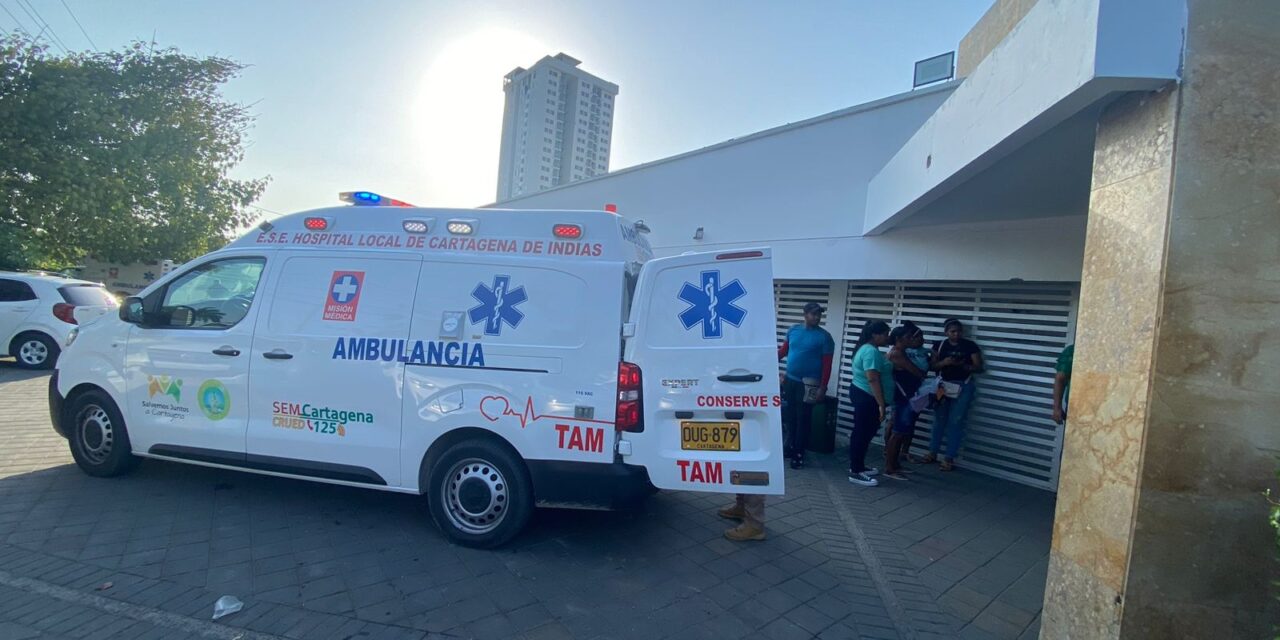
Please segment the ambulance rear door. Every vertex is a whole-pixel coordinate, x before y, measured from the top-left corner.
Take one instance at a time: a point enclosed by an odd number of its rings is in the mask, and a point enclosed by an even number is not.
[[[659,488],[731,493],[784,494],[783,455],[771,258],[767,248],[680,255],[650,260],[641,269],[629,322],[625,327],[624,360],[640,369],[642,430],[620,432],[619,451],[625,463],[646,466],[652,483]],[[626,394],[626,381],[620,369],[620,389]]]

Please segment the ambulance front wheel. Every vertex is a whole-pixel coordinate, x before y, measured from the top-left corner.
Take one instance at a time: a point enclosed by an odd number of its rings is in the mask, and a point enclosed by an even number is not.
[[[89,475],[99,477],[112,477],[126,474],[138,465],[139,459],[132,455],[131,446],[122,415],[113,400],[101,390],[90,390],[71,397],[67,414],[72,420],[68,427],[68,439],[73,459],[82,470]]]
[[[430,467],[427,494],[432,518],[444,534],[454,542],[469,547],[490,548],[502,545],[520,532],[528,522],[533,510],[532,483],[526,467],[516,454],[507,447],[487,439],[474,438],[462,441],[449,447]]]

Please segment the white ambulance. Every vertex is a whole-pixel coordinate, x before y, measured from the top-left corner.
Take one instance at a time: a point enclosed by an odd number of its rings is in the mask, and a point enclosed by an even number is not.
[[[122,305],[120,313],[83,326],[64,352],[50,386],[51,418],[83,471],[94,476],[118,476],[144,457],[428,496],[429,513],[446,536],[467,546],[500,545],[524,527],[535,505],[609,508],[648,494],[655,488],[730,493],[784,493],[771,261],[768,249],[721,251],[655,259],[637,224],[608,211],[518,211],[359,206],[315,210],[282,217],[164,276]]]

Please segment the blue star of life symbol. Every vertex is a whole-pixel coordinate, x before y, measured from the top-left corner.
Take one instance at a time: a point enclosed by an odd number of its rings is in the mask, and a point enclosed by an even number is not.
[[[468,311],[471,324],[484,323],[484,334],[498,336],[504,323],[515,329],[524,318],[523,312],[514,308],[528,299],[524,286],[510,289],[510,275],[495,275],[492,287],[487,286],[482,282],[477,284],[470,295],[480,303]]]
[[[347,274],[336,280],[331,291],[331,296],[334,301],[341,304],[345,304],[355,297],[359,290],[359,280],[353,275]]]
[[[148,271],[143,274],[144,280],[148,282],[155,280],[155,275],[152,271]]]
[[[746,290],[739,280],[735,279],[722,287],[719,270],[701,271],[701,287],[686,281],[678,294],[679,299],[691,305],[679,314],[679,319],[687,331],[701,322],[702,328],[702,338],[707,339],[717,339],[722,337],[723,321],[740,328],[747,311],[733,303],[746,294]]]

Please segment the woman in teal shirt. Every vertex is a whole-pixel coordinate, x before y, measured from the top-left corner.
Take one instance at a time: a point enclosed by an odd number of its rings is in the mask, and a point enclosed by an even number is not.
[[[870,320],[864,326],[857,344],[852,364],[853,382],[850,388],[850,400],[854,410],[854,424],[850,437],[850,463],[849,482],[863,486],[876,486],[878,470],[865,466],[865,459],[870,443],[878,432],[880,426],[889,416],[893,392],[892,364],[880,348],[888,343],[890,328],[884,321]]]

